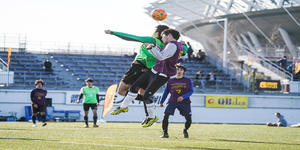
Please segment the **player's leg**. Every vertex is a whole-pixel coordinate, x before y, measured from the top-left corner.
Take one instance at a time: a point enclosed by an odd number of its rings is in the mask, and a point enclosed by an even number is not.
[[[141,125],[145,125],[143,124],[147,123],[148,118],[149,114],[148,115],[147,107],[145,101],[142,101],[143,96],[145,91],[143,88],[140,88],[138,92],[138,94],[135,100],[138,100],[143,102],[145,114],[146,115],[145,119],[141,122]]]
[[[174,115],[174,114],[176,107],[176,103],[169,103],[165,109],[164,113],[164,117],[162,122],[163,136],[162,134],[161,138],[167,138],[169,137],[168,132],[168,127],[169,123],[168,120],[170,115]]]
[[[275,123],[267,123],[267,126],[277,126],[277,124]]]
[[[93,127],[100,127],[96,124],[97,122],[97,117],[98,119],[97,114],[97,104],[92,104],[91,107],[93,114],[93,123],[94,123]]]
[[[154,75],[152,78],[145,91],[145,93],[143,97],[144,102],[145,101],[150,120],[142,127],[149,127],[153,125],[154,123],[158,121],[158,117],[154,115],[154,102],[151,98],[159,88],[167,82],[169,78],[159,75]]]
[[[130,91],[127,94],[131,93],[130,94],[134,93],[134,95],[138,95],[133,98],[124,99],[123,104],[122,102],[121,108],[125,108],[136,98],[142,98],[141,94],[142,95],[144,94],[144,90],[140,88],[142,83],[148,82],[147,81],[147,74],[146,75],[145,71],[148,70],[144,65],[140,64],[134,64],[136,63],[132,64],[132,69],[131,73],[128,73],[126,78],[123,78],[123,82],[130,86],[129,90],[126,91]],[[134,86],[134,87],[131,86],[135,85]],[[140,94],[135,94],[138,93]]]
[[[120,81],[116,94],[116,99],[114,100],[118,102],[123,100],[126,95],[127,91],[130,89],[131,85],[129,84],[127,84],[122,81]]]
[[[41,116],[42,120],[42,126],[46,126],[47,125],[46,120],[46,105],[42,106],[39,106]]]
[[[127,112],[128,110],[128,105],[135,99],[129,98],[123,100],[123,95],[124,97],[131,87],[135,82],[144,72],[144,70],[147,70],[144,65],[138,64],[133,63],[130,68],[128,72],[125,74],[120,83],[118,90],[118,94],[116,94],[117,98],[116,101],[122,101],[122,102],[121,106],[117,108],[112,112],[110,113],[113,115],[117,115],[123,112]]]
[[[83,106],[84,110],[84,115],[85,125],[86,123],[85,128],[88,128],[89,127],[88,122],[88,118],[89,108],[89,104],[85,104],[84,102]]]
[[[168,132],[168,128],[169,120],[168,122],[169,118],[169,114],[168,113],[166,114],[165,112],[164,117],[162,123],[163,135],[159,137],[164,138],[169,138]]]
[[[187,132],[190,127],[192,122],[191,113],[191,108],[190,103],[177,103],[177,108],[180,112],[181,115],[185,117],[186,120],[184,130],[183,128],[183,132],[184,138],[189,138],[189,136],[188,132]]]
[[[147,72],[145,73],[143,73],[132,85],[132,86],[124,99],[124,101],[123,101],[121,106],[120,107],[120,111],[115,111],[110,114],[115,115],[116,115],[122,112],[126,112],[129,110],[127,109],[129,104],[137,97],[139,89],[140,89],[141,84],[143,84],[148,83],[149,73]]]
[[[183,130],[184,138],[189,138],[189,136],[188,132],[187,132],[190,127],[192,122],[191,115],[186,115],[185,117],[186,121],[185,124],[185,128]]]
[[[38,113],[36,106],[35,108],[33,104],[31,105],[32,117],[33,127],[36,127],[36,119],[37,111]]]

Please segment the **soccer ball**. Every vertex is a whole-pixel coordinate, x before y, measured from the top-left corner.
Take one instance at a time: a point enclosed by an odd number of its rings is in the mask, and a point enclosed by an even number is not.
[[[153,10],[151,14],[153,19],[157,21],[161,21],[165,19],[167,16],[167,15],[166,11],[162,9],[157,8]]]

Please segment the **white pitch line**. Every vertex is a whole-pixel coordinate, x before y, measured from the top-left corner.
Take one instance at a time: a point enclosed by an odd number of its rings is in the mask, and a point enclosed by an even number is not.
[[[85,143],[71,142],[63,141],[59,141],[59,143],[71,144],[75,144],[90,145],[97,145],[102,146],[113,147],[128,148],[143,149],[158,150],[167,150],[169,149],[157,148],[148,147],[134,146],[127,146],[121,145],[105,144],[89,143]]]

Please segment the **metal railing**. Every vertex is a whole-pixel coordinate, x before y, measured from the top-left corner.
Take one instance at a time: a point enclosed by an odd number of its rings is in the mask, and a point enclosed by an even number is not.
[[[0,68],[1,70],[0,71],[7,71],[8,67],[7,69],[8,64],[1,58],[0,59]]]
[[[256,52],[252,51],[249,49],[245,49],[245,51],[244,49],[240,55],[241,55],[241,56],[246,54],[249,58],[249,56],[252,57],[253,57],[258,60],[254,62],[259,62],[260,64],[260,65],[276,74],[277,75],[285,79],[289,80],[293,80],[293,75],[289,72],[279,66],[271,61],[267,59],[263,56],[262,56]]]
[[[241,68],[234,65],[229,62],[227,62],[227,68],[224,68],[223,66],[223,62],[221,58],[217,55],[212,52],[208,51],[206,51],[208,56],[209,57],[213,59],[207,59],[210,63],[215,65],[218,69],[223,70],[225,73],[230,75],[230,79],[232,80],[233,78],[242,83],[244,87],[249,88],[249,82],[248,75],[246,76],[242,75],[247,71],[241,69]]]

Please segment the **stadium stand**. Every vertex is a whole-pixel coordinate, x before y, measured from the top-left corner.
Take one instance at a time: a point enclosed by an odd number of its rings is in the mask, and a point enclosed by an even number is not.
[[[47,89],[60,90],[77,90],[85,84],[84,81],[87,78],[94,78],[94,84],[102,88],[107,88],[108,86],[119,82],[123,75],[127,70],[133,60],[133,58],[129,56],[120,56],[96,55],[61,54],[56,53],[46,54],[40,54],[13,52],[11,56],[11,65],[10,70],[15,72],[15,83],[7,88],[16,89],[29,89],[33,88],[35,79],[42,79],[45,81]],[[208,86],[206,89],[202,89],[196,88],[196,89],[209,91],[232,90],[240,91],[244,89],[243,85],[220,70],[219,70],[213,65],[208,62],[202,62],[200,63],[195,60],[191,62],[182,62],[188,69],[186,76],[194,80],[196,73],[200,70],[209,73],[210,71],[214,71],[216,76],[216,84]],[[47,72],[43,67],[44,59],[51,59],[53,72]],[[7,61],[7,52],[1,52],[0,57]]]

